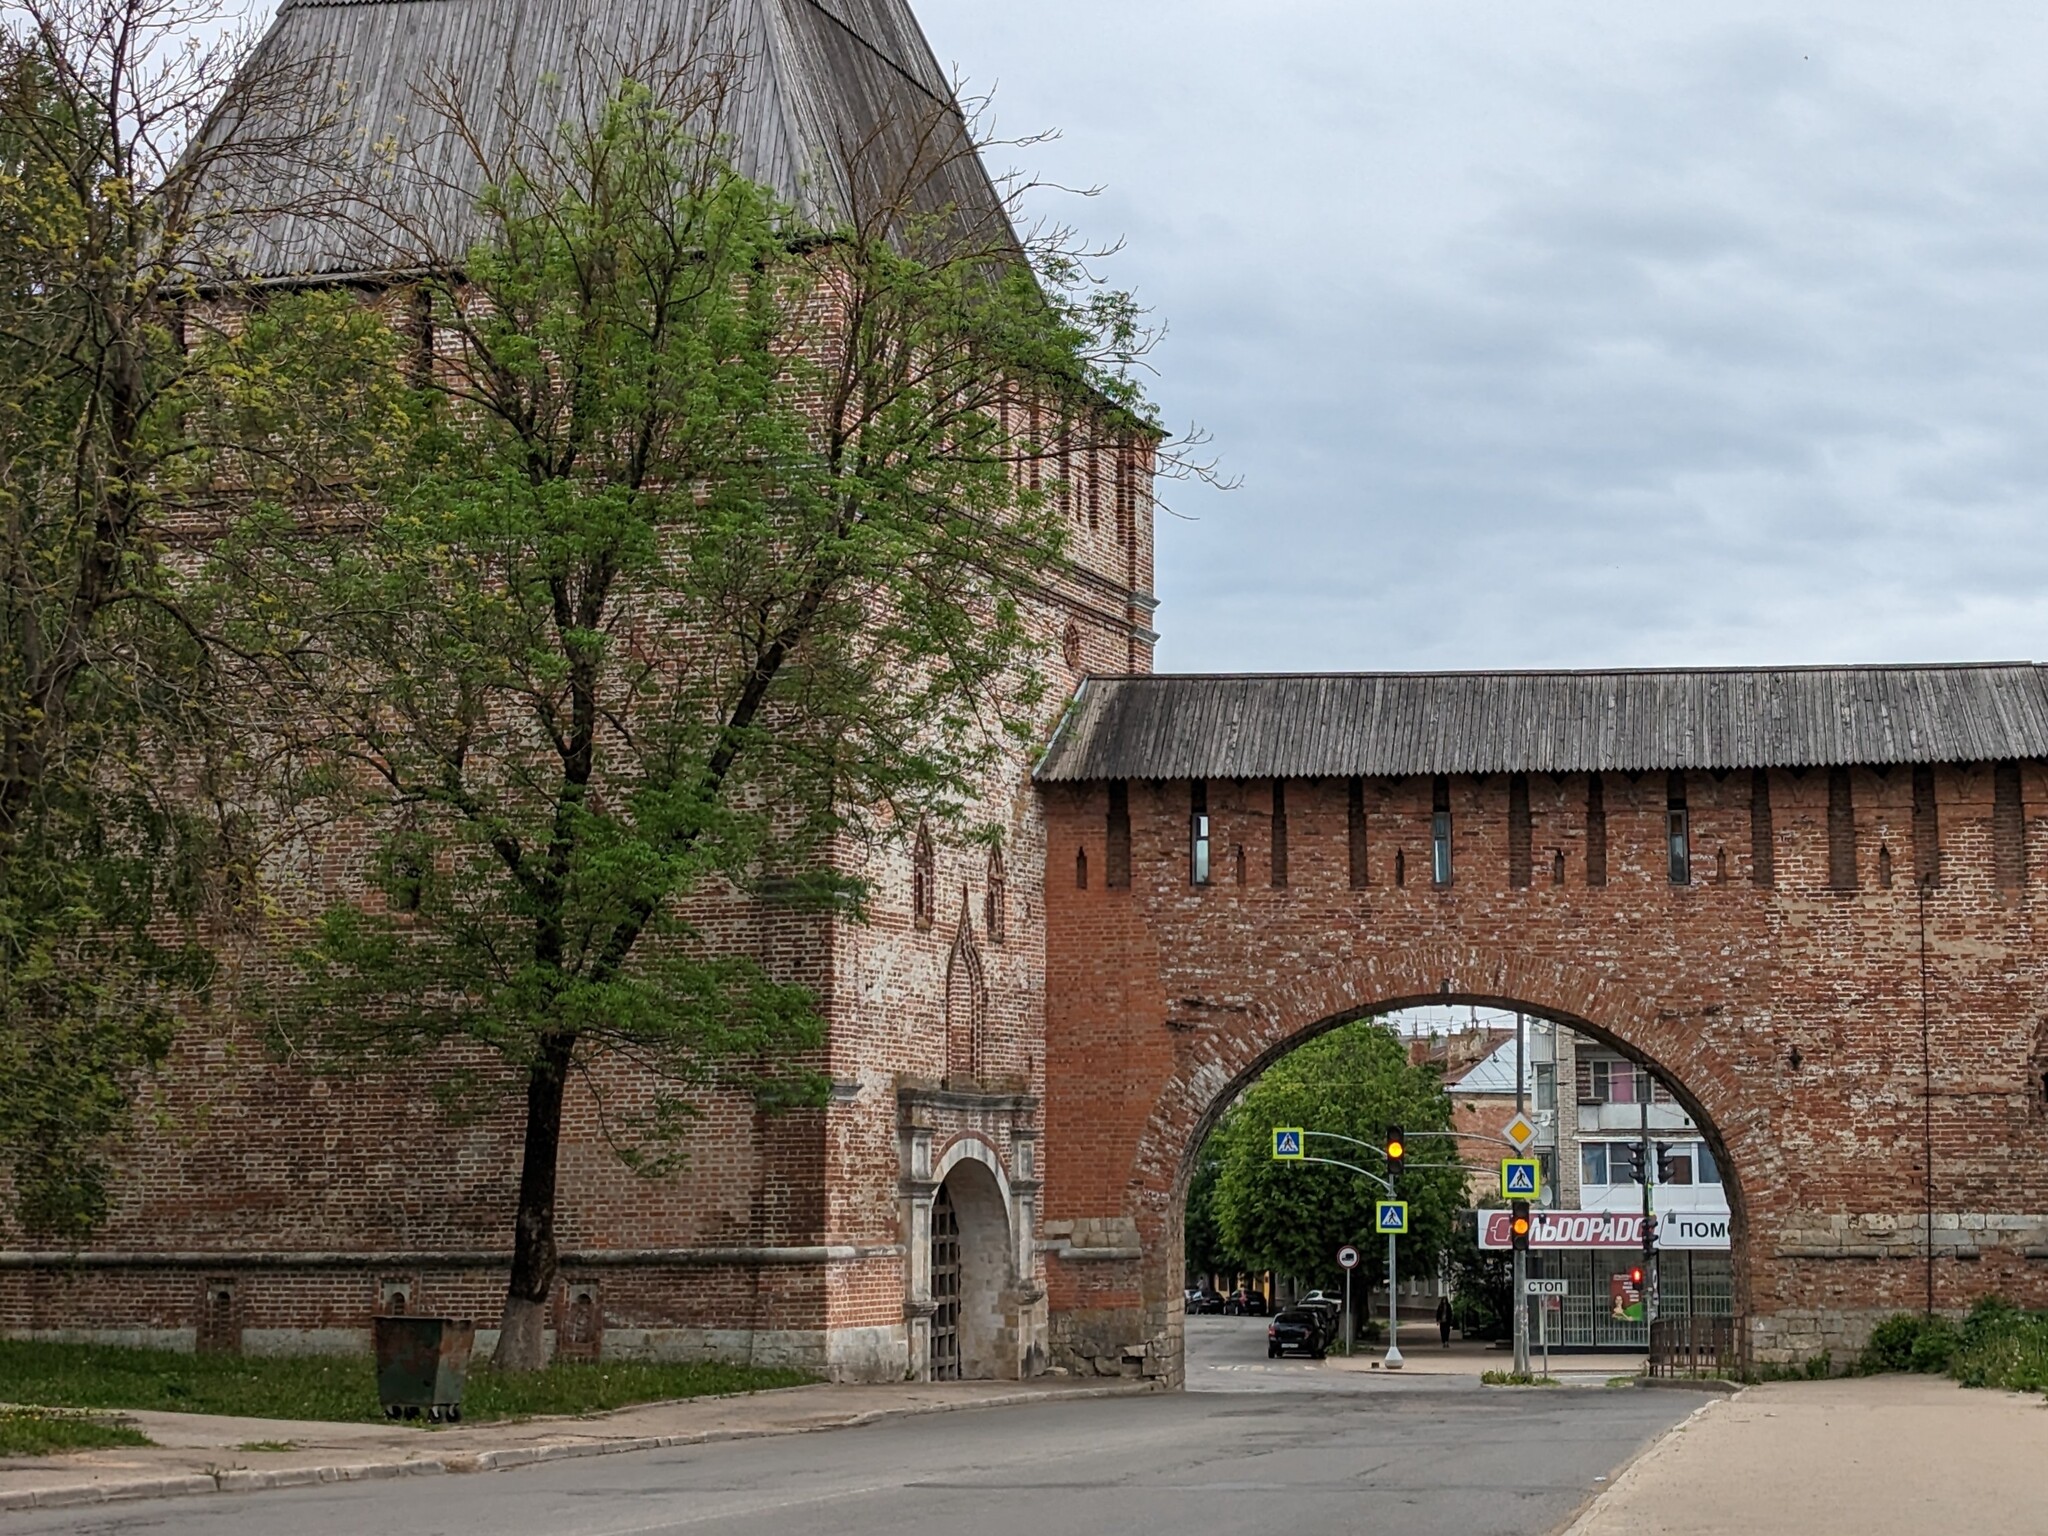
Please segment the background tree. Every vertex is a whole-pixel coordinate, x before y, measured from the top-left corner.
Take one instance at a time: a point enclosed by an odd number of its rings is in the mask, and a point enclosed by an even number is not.
[[[240,641],[273,691],[274,723],[295,754],[292,815],[363,819],[376,830],[371,872],[381,900],[338,899],[306,917],[295,980],[273,1003],[288,1048],[371,1070],[432,1053],[451,1096],[471,1104],[519,1100],[524,1142],[498,1366],[536,1368],[557,1261],[557,1174],[566,1090],[580,1080],[620,1155],[645,1172],[671,1167],[698,1092],[716,1086],[780,1107],[820,1101],[813,999],[707,921],[761,901],[825,921],[860,915],[865,895],[834,852],[958,816],[986,774],[1035,729],[1043,700],[1023,605],[1061,549],[1061,522],[1018,466],[1051,455],[1028,422],[1058,423],[1071,448],[1151,432],[1125,366],[1140,338],[1127,302],[1040,284],[1010,237],[851,176],[876,199],[833,230],[805,229],[719,151],[717,76],[676,58],[624,70],[625,88],[584,119],[548,99],[488,103],[489,133],[454,82],[431,108],[480,161],[479,238],[459,251],[423,250],[415,301],[432,356],[421,358],[401,456],[358,473],[355,514],[324,524],[280,503],[265,534],[222,546],[222,582],[252,595]]]
[[[295,175],[309,147],[305,63],[252,62],[247,38],[223,32],[219,8],[202,0],[15,0],[0,17],[0,1141],[17,1220],[34,1235],[78,1239],[106,1210],[109,1145],[122,1129],[137,1080],[165,1054],[178,1013],[203,991],[213,970],[203,918],[226,918],[248,896],[255,852],[231,811],[236,773],[201,610],[175,579],[178,539],[226,513],[212,474],[217,447],[197,401],[232,376],[245,391],[255,379],[237,337],[209,324],[241,291],[219,258],[244,222],[273,210],[272,191],[288,182],[299,196],[319,179]]]
[[[1375,1145],[1390,1125],[1413,1132],[1449,1129],[1452,1109],[1435,1066],[1411,1064],[1402,1041],[1379,1021],[1361,1020],[1309,1041],[1268,1068],[1232,1107],[1212,1137],[1221,1163],[1215,1198],[1223,1244],[1253,1268],[1268,1269],[1331,1288],[1343,1281],[1334,1255],[1346,1243],[1357,1245],[1363,1258],[1357,1274],[1370,1285],[1385,1283],[1384,1239],[1373,1235],[1376,1186],[1341,1168],[1275,1161],[1270,1154],[1272,1128],[1294,1126],[1337,1133]],[[1411,1276],[1435,1273],[1467,1194],[1462,1169],[1419,1165],[1450,1163],[1456,1156],[1454,1141],[1429,1139],[1412,1143],[1397,1194],[1409,1202],[1411,1235],[1401,1241],[1399,1263]],[[1384,1173],[1384,1161],[1367,1150],[1327,1143],[1308,1150]]]
[[[1215,1277],[1222,1277],[1226,1286],[1242,1266],[1223,1242],[1220,1213],[1217,1204],[1217,1189],[1223,1166],[1221,1154],[1212,1138],[1198,1151],[1195,1171],[1191,1179],[1184,1212],[1184,1272],[1190,1285],[1209,1286]]]

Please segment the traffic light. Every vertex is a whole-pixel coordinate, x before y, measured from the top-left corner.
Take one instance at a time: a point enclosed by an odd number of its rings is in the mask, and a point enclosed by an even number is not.
[[[1645,1270],[1640,1264],[1632,1267],[1628,1273],[1628,1283],[1630,1287],[1640,1292],[1644,1282]]]
[[[1671,1145],[1659,1143],[1656,1148],[1657,1156],[1657,1179],[1660,1184],[1671,1184],[1675,1155],[1677,1148]]]
[[[1644,1218],[1643,1235],[1643,1250],[1646,1256],[1651,1254],[1655,1251],[1656,1243],[1656,1219],[1654,1215],[1649,1215]]]
[[[1512,1251],[1525,1253],[1529,1250],[1532,1225],[1529,1201],[1515,1199],[1510,1206],[1510,1227]]]
[[[1645,1180],[1645,1167],[1644,1150],[1640,1143],[1631,1142],[1627,1144],[1630,1181],[1641,1185]]]
[[[1405,1132],[1399,1127],[1391,1127],[1387,1130],[1384,1142],[1384,1150],[1390,1172],[1398,1172],[1404,1164],[1405,1154]]]

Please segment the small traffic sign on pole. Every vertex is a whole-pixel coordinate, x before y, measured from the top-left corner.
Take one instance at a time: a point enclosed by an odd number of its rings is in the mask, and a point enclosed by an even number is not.
[[[1304,1156],[1304,1131],[1299,1128],[1274,1128],[1272,1157],[1277,1160],[1301,1160]]]
[[[1338,1250],[1336,1257],[1341,1267],[1348,1271],[1356,1267],[1360,1261],[1359,1251],[1351,1245],[1345,1245]]]
[[[1395,1235],[1406,1235],[1408,1231],[1408,1202],[1400,1200],[1378,1200],[1376,1204],[1375,1231],[1380,1234]]]
[[[1500,1190],[1502,1198],[1535,1200],[1540,1197],[1540,1162],[1531,1158],[1503,1158],[1500,1164]]]
[[[1523,1113],[1519,1111],[1502,1128],[1502,1135],[1518,1149],[1526,1150],[1538,1136],[1538,1127]]]
[[[1525,1291],[1529,1296],[1562,1297],[1569,1294],[1568,1280],[1561,1278],[1530,1278],[1525,1283]]]

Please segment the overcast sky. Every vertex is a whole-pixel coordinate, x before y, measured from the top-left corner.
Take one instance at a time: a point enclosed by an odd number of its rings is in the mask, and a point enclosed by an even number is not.
[[[1171,325],[1155,389],[1170,421],[1205,426],[1241,490],[1172,487],[1158,528],[1161,667],[1178,670],[1732,664],[2048,657],[2048,7],[2001,0],[1679,5],[1551,0],[915,0],[935,49],[976,87],[993,89],[1003,132],[1059,127],[1062,141],[1017,156],[1030,171],[1106,188],[1093,202],[1047,205],[1094,236],[1128,240],[1111,271]]]

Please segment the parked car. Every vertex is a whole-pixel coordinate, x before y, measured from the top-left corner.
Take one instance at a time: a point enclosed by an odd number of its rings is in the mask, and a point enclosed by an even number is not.
[[[1328,1342],[1323,1330],[1322,1320],[1313,1312],[1296,1308],[1282,1311],[1274,1316],[1268,1326],[1268,1358],[1278,1358],[1290,1351],[1303,1354],[1315,1359],[1324,1359]]]
[[[1190,1315],[1221,1314],[1225,1308],[1224,1297],[1198,1287],[1187,1289],[1184,1296],[1184,1309]]]
[[[1223,1311],[1228,1315],[1264,1316],[1268,1310],[1264,1296],[1257,1291],[1241,1287],[1234,1291],[1224,1300]]]

